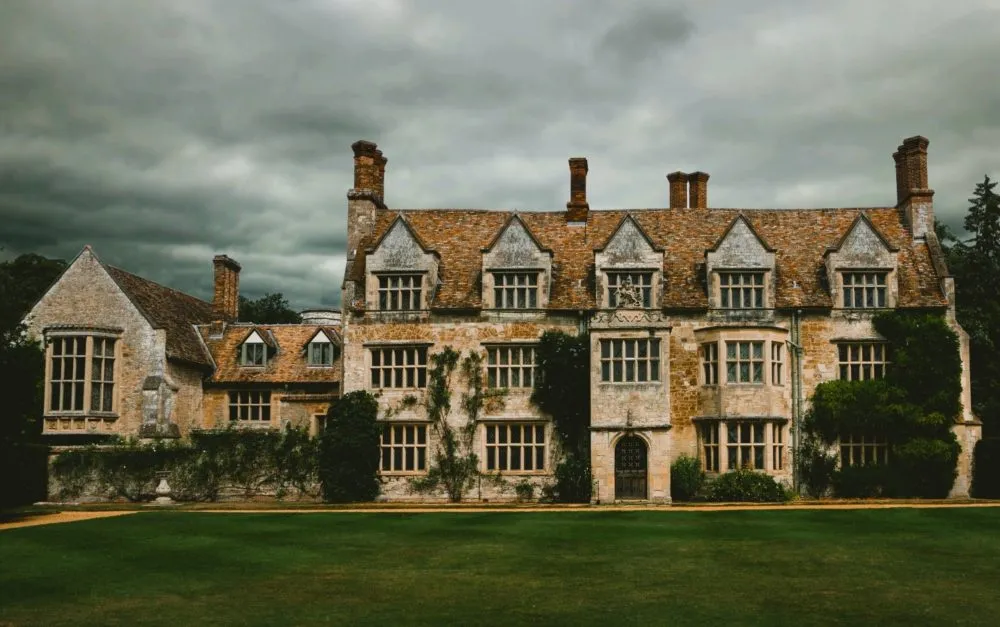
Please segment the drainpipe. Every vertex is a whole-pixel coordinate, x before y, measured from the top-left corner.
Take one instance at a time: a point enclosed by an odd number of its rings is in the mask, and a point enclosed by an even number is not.
[[[792,311],[791,341],[789,343],[791,349],[790,353],[794,355],[794,362],[791,370],[792,380],[792,425],[791,430],[793,458],[793,487],[796,491],[800,491],[799,452],[801,444],[800,425],[802,418],[802,363],[803,349],[801,345],[801,310]]]

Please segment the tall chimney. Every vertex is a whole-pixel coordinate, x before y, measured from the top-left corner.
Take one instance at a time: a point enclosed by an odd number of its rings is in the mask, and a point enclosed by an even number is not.
[[[934,225],[933,198],[934,192],[928,186],[927,148],[930,140],[921,136],[913,136],[904,140],[898,150],[896,159],[897,185],[897,194],[902,193],[897,205],[904,221],[910,229],[912,237],[916,239],[923,239],[928,232],[933,232]]]
[[[384,170],[387,160],[373,142],[361,140],[351,144],[354,155],[354,186],[348,193],[347,240],[347,260],[354,259],[364,239],[371,236],[374,229],[377,210],[385,208],[382,196],[384,192]]]
[[[221,320],[231,322],[237,320],[239,311],[239,276],[241,269],[241,265],[226,255],[216,255],[213,260],[214,266],[214,286],[213,309],[215,316]]]
[[[670,208],[688,208],[688,174],[678,171],[667,175],[669,186],[669,204]]]
[[[570,182],[570,199],[567,205],[567,211],[566,218],[568,222],[586,222],[589,210],[586,194],[586,179],[588,171],[587,158],[569,158]]]
[[[707,208],[707,185],[709,178],[709,174],[699,171],[688,174],[689,188],[689,203],[691,208]]]

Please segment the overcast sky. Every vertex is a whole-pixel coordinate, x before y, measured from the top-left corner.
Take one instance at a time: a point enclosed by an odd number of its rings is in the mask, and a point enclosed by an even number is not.
[[[709,172],[710,207],[888,206],[896,202],[892,153],[903,138],[920,133],[930,139],[929,172],[938,218],[959,227],[972,189],[985,175],[1000,176],[1000,1],[990,0],[912,0],[762,1],[431,0],[3,0],[0,4],[0,243],[3,259],[26,251],[70,259],[88,242],[104,261],[204,298],[211,298],[212,255],[223,252],[241,261],[243,294],[283,291],[296,309],[337,305],[345,251],[346,192],[352,183],[352,141],[375,140],[388,159],[385,199],[394,208],[457,207],[563,209],[568,198],[568,156],[589,157],[588,194],[592,209],[667,206],[667,172],[703,170]]]

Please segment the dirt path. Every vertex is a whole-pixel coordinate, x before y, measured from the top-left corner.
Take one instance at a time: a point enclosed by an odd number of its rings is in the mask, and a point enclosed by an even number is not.
[[[134,511],[102,511],[86,512],[82,511],[66,512],[58,512],[50,514],[46,514],[30,515],[24,519],[5,523],[0,523],[0,531],[24,527],[53,524],[73,522],[84,520],[112,517],[134,514],[138,512]]]

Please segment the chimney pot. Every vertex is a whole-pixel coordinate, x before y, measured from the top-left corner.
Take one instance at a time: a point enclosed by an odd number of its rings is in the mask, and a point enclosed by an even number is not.
[[[688,208],[688,175],[680,170],[667,175],[669,186],[669,204],[670,208]]]
[[[216,255],[213,260],[214,270],[214,286],[213,309],[216,317],[223,321],[234,321],[238,319],[239,303],[239,276],[241,269],[241,265],[231,258],[225,255]]]
[[[707,185],[709,178],[709,174],[699,171],[688,174],[689,188],[689,206],[692,208],[707,208]]]
[[[586,193],[586,177],[589,170],[587,158],[578,157],[569,159],[570,179],[570,199],[567,205],[567,221],[574,222],[586,222],[589,209]]]

